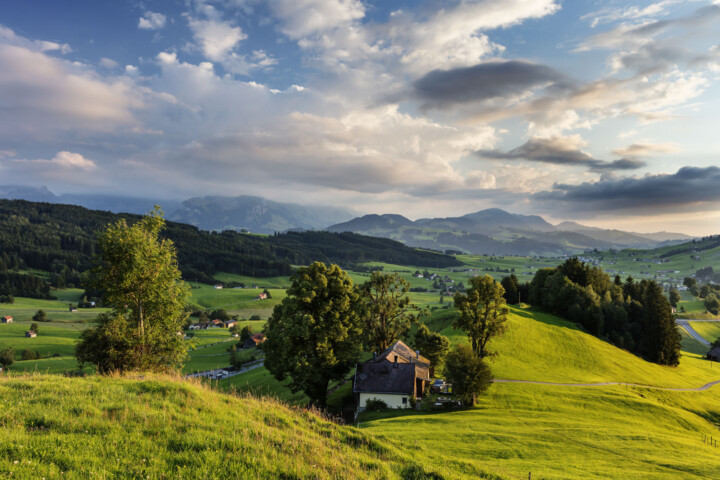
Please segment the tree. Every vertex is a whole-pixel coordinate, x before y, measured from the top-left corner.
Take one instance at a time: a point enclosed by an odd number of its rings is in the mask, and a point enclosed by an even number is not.
[[[13,347],[9,347],[0,351],[0,364],[3,368],[4,372],[14,363],[15,357],[15,353]]]
[[[704,305],[707,310],[714,315],[718,315],[720,312],[720,301],[715,294],[708,294],[704,300]]]
[[[327,389],[329,382],[343,379],[358,360],[361,349],[363,319],[359,311],[359,295],[348,274],[336,265],[327,266],[319,261],[307,267],[299,268],[291,278],[291,285],[281,303],[276,306],[264,329],[266,340],[263,345],[265,356],[265,366],[276,379],[282,381],[289,377],[291,381],[289,387],[293,392],[302,391],[309,397],[311,403],[321,408],[326,406]]]
[[[239,336],[239,342],[243,342],[253,336],[253,328],[249,325],[247,325],[241,329]]]
[[[464,402],[462,403],[472,405],[475,403],[477,395],[484,393],[492,383],[493,377],[490,369],[482,358],[478,357],[468,344],[459,344],[450,351],[446,357],[444,369],[444,375],[452,384],[454,394]]]
[[[411,304],[407,293],[410,287],[409,283],[397,274],[386,274],[376,271],[371,274],[371,278],[360,287],[361,298],[363,302],[366,325],[365,331],[367,344],[370,349],[378,352],[382,352],[408,332],[412,324],[417,321],[419,314],[410,312],[417,309],[415,305]]]
[[[431,361],[431,371],[441,366],[450,347],[450,342],[448,338],[436,332],[431,332],[425,324],[421,324],[414,336],[414,343],[415,349],[420,351],[420,353]]]
[[[166,239],[160,239],[159,235],[165,224],[162,212],[156,205],[155,210],[130,227],[123,219],[109,226],[100,234],[98,243],[100,251],[99,264],[92,272],[92,286],[103,293],[104,306],[112,308],[112,313],[99,315],[99,325],[84,331],[76,350],[76,355],[81,365],[86,362],[96,364],[101,374],[112,371],[135,370],[166,371],[178,368],[186,356],[186,347],[177,332],[181,330],[187,315],[185,300],[189,292],[188,286],[182,281],[177,262],[177,253],[173,243]]]
[[[669,291],[669,300],[670,304],[674,307],[678,307],[678,303],[681,299],[680,295],[677,289],[673,288],[672,287]]]
[[[220,320],[224,322],[232,319],[231,318],[231,317],[226,310],[222,309],[217,309],[212,311],[210,315],[210,319],[216,319]]]
[[[39,333],[39,327],[37,323],[32,323],[30,327],[30,331],[32,331],[36,333],[36,334]]]
[[[644,344],[644,354],[652,361],[659,364],[677,366],[680,360],[680,345],[681,337],[676,325],[674,317],[671,312],[670,304],[663,294],[661,288],[653,280],[644,284],[642,304],[643,308]]]
[[[470,281],[470,285],[465,294],[457,292],[454,297],[455,306],[460,312],[460,318],[455,322],[454,326],[463,330],[469,335],[473,351],[481,358],[492,354],[487,347],[491,338],[504,334],[506,317],[508,312],[503,295],[504,291],[502,286],[489,275],[473,277]]]
[[[512,305],[519,303],[518,288],[518,282],[517,277],[512,273],[509,277],[502,277],[501,284],[505,290],[504,297],[508,304],[514,304]]]
[[[40,308],[32,318],[33,322],[44,322],[48,321],[46,312]]]

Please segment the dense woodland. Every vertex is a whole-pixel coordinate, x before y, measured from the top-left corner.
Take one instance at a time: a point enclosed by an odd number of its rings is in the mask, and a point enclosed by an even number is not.
[[[233,231],[207,232],[190,225],[168,222],[163,235],[175,242],[181,271],[186,280],[214,283],[213,275],[219,271],[258,277],[290,275],[293,265],[306,265],[316,261],[344,265],[372,261],[435,267],[460,266],[460,262],[450,256],[408,248],[399,242],[349,233],[308,232],[279,234],[267,237],[237,233]],[[50,295],[47,286],[42,287],[35,283],[45,283],[22,271],[34,269],[50,272],[49,283],[55,287],[81,286],[84,275],[93,265],[98,233],[109,224],[125,217],[130,224],[138,221],[141,216],[90,210],[76,206],[0,199],[0,271],[6,276],[0,276],[0,295],[28,296],[38,298],[46,298]]]
[[[680,355],[680,336],[677,330],[669,301],[665,297],[661,287],[653,281],[643,280],[637,283],[630,276],[624,281],[618,276],[612,279],[598,267],[592,267],[573,257],[556,268],[547,268],[539,270],[529,285],[529,300],[531,304],[541,306],[546,309],[581,325],[592,334],[659,364],[678,365]]]

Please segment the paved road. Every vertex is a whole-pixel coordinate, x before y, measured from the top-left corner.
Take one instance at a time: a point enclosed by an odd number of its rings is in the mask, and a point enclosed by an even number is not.
[[[697,388],[676,388],[662,387],[638,384],[631,383],[617,382],[587,383],[560,383],[522,380],[513,380],[495,379],[494,382],[499,383],[517,383],[532,384],[547,385],[567,387],[595,387],[619,385],[620,386],[630,386],[669,391],[703,391],[708,389],[715,385],[720,384],[720,380],[714,381]]]
[[[263,366],[265,361],[259,360],[255,362],[247,365],[239,370],[225,374],[223,378],[227,378],[241,374],[246,372]],[[201,377],[214,377],[226,368],[232,368],[228,366],[228,367],[205,371],[186,375],[186,378]]]
[[[676,320],[677,324],[687,331],[687,333],[691,336],[696,340],[706,346],[710,346],[712,344],[703,337],[695,330],[690,326],[689,321],[718,321],[716,320],[697,320],[680,319]]]

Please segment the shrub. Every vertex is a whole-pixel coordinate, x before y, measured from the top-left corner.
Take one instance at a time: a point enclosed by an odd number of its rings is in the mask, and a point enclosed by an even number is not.
[[[21,356],[22,360],[34,360],[38,358],[39,357],[38,353],[34,351],[29,349],[25,349],[22,353]]]
[[[383,410],[388,408],[387,404],[383,400],[375,398],[367,400],[365,405],[367,410],[378,411]]]

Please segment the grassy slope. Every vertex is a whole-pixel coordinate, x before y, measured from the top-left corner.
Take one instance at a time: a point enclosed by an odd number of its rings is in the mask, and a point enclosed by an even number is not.
[[[692,328],[698,332],[702,337],[711,342],[713,342],[720,338],[720,322],[689,322]]]
[[[391,412],[361,416],[362,427],[375,434],[410,439],[414,449],[431,464],[461,472],[466,468],[482,468],[506,478],[525,478],[532,470],[534,478],[594,478],[714,478],[720,467],[718,450],[702,444],[702,435],[720,436],[716,425],[720,425],[720,387],[701,392],[671,392],[624,386],[600,387],[568,387],[495,383],[476,407],[447,413]],[[707,349],[683,335],[684,354],[680,367],[664,367],[648,363],[583,332],[569,322],[542,313],[513,309],[505,336],[492,346],[500,353],[491,363],[496,378],[522,379],[555,382],[593,382],[616,381],[676,387],[695,387],[720,378],[720,374],[700,357]],[[439,327],[449,322],[453,312],[438,312],[434,321]],[[447,326],[443,332],[456,342],[465,340],[462,334]]]
[[[0,377],[0,477],[4,478],[125,479],[223,479],[228,478],[277,479],[324,478],[406,478],[412,461],[408,455],[351,427],[340,427],[311,413],[294,410],[270,400],[251,398],[239,398],[217,393],[190,382],[161,377],[119,378],[90,377],[81,379],[56,376]]]

